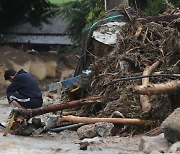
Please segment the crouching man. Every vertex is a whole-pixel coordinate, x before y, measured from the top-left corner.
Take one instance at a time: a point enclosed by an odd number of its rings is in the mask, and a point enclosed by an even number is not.
[[[17,72],[15,70],[9,69],[4,72],[4,76],[5,80],[9,80],[11,82],[9,86],[7,88],[6,93],[9,104],[11,104],[11,103],[16,107],[22,110],[26,111],[26,109],[32,109],[41,107],[43,103],[42,94],[38,85],[32,75],[28,73],[22,69]]]

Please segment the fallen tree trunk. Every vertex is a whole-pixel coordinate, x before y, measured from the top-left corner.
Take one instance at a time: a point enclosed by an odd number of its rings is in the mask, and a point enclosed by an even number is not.
[[[172,93],[176,91],[180,90],[180,80],[176,80],[174,81],[164,83],[156,84],[149,84],[148,87],[144,87],[143,85],[134,87],[131,87],[131,90],[134,90],[132,91],[143,95],[155,95],[168,93]]]
[[[134,119],[126,118],[97,118],[83,117],[67,116],[66,117],[60,118],[58,121],[58,123],[66,122],[75,123],[86,123],[90,124],[100,122],[108,122],[112,123],[127,124],[138,124],[136,125],[140,124],[138,125],[145,124],[150,124],[154,122],[151,120]]]

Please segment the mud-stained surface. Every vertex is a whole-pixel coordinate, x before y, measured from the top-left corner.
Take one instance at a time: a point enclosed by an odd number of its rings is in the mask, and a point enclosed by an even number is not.
[[[80,145],[79,143],[83,140],[79,140],[79,138],[76,132],[76,131],[65,130],[65,131],[58,133],[46,133],[27,137],[9,134],[6,135],[8,136],[3,136],[3,132],[1,129],[0,134],[0,140],[1,138],[0,147],[0,153],[9,154],[22,154],[26,153],[27,154],[31,154],[36,153],[36,154],[63,153],[71,154],[96,153],[98,154],[103,153],[107,154],[112,153],[117,154],[120,152],[124,151],[128,151],[132,153],[138,153],[139,149],[139,147],[140,137],[126,137],[122,138],[118,136],[114,136],[104,138],[102,137],[97,137],[93,138],[92,143],[90,143],[86,151],[80,150]],[[7,103],[7,101],[5,97],[1,97],[0,106],[1,110],[0,111],[1,116],[0,117],[0,121],[2,124],[6,124],[11,109]],[[43,104],[46,105],[48,104]]]

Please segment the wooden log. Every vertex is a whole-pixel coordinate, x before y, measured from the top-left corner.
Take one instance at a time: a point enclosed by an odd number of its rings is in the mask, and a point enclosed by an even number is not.
[[[135,125],[150,124],[154,122],[151,120],[134,119],[128,118],[97,118],[83,117],[69,116],[65,116],[67,117],[60,118],[58,121],[58,123],[66,122],[75,123],[85,123],[90,124],[100,122],[108,122],[112,123],[127,124],[132,124],[130,125],[137,124]]]
[[[42,115],[47,113],[59,111],[65,109],[67,109],[83,105],[94,103],[101,102],[101,97],[99,96],[92,96],[94,97],[85,98],[69,102],[60,102],[57,104],[52,105],[48,106],[46,106],[34,109],[28,110],[26,111],[28,112],[21,111],[21,113],[20,113],[23,117],[27,118],[27,119],[35,116]]]
[[[134,92],[145,95],[155,95],[168,93],[172,93],[177,91],[180,90],[180,80],[174,80],[176,81],[165,82],[167,83],[153,84],[149,84],[148,87],[144,87],[143,85],[134,87],[131,87],[131,88],[133,91]]]
[[[143,112],[149,112],[151,109],[151,104],[149,100],[149,96],[147,95],[140,95],[140,100],[142,107]],[[151,66],[146,68],[143,73],[143,76],[152,74],[152,73],[157,67],[160,63],[160,61],[155,62],[152,66],[151,64]],[[142,81],[142,86],[147,87],[149,83],[149,78],[143,78]]]

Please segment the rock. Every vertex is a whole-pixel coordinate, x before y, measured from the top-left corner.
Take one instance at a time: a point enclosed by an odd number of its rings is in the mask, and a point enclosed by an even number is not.
[[[92,138],[96,136],[106,137],[108,136],[112,136],[112,130],[114,127],[115,126],[111,123],[103,122],[99,122],[99,123],[87,125],[80,127],[77,131],[77,133],[80,139],[88,138]]]
[[[46,117],[43,116],[42,118],[44,118],[43,121],[45,124],[45,128],[43,129],[48,130],[55,127],[56,125],[57,127],[57,121],[60,117],[56,115],[46,114]]]
[[[102,137],[112,136],[112,129],[114,128],[114,124],[105,122],[99,122],[95,124],[95,130],[98,135]]]
[[[22,131],[18,132],[18,135],[27,136],[33,135],[32,134],[35,128],[34,127],[31,123],[30,125],[29,125],[24,129]]]
[[[46,72],[47,74],[46,70],[46,66],[44,62],[38,61],[32,61],[30,67],[29,73],[31,74],[39,80],[42,80],[46,78]]]
[[[180,108],[178,108],[168,116],[161,125],[162,131],[163,132],[165,137],[169,142],[174,143],[178,141],[180,141],[180,122],[179,124],[180,118]]]
[[[32,118],[32,124],[37,128],[43,128],[45,125],[46,124],[42,122],[40,118],[34,118],[36,117]]]
[[[163,133],[157,136],[151,137],[147,136],[143,136],[140,141],[139,146],[139,151],[142,151],[146,153],[149,153],[155,150],[157,150],[161,152],[166,152],[168,149],[170,143],[164,138],[164,134]]]
[[[17,72],[21,69],[24,69],[25,71],[29,72],[31,64],[31,61],[28,61],[22,65],[20,65],[14,62],[15,61],[8,60],[10,64],[11,62],[12,65],[14,70]]]
[[[82,142],[95,143],[99,143],[103,140],[98,137],[93,137],[95,138],[86,138],[81,141]]]
[[[81,142],[80,145],[80,150],[87,150],[87,146],[90,144],[87,142]]]
[[[46,77],[56,77],[56,72],[57,62],[55,61],[46,61],[48,62],[44,62],[46,67]]]
[[[104,150],[100,147],[98,147],[92,146],[94,147],[90,147],[90,151],[95,151],[93,152],[97,151],[95,152],[100,151]]]
[[[111,118],[125,118],[125,117],[122,113],[118,111],[114,111],[111,116]]]
[[[168,151],[170,153],[180,153],[180,141],[177,142],[172,145],[171,146]]]
[[[163,154],[157,150],[153,150],[150,154]]]
[[[92,138],[96,136],[97,136],[97,134],[95,130],[95,124],[89,124],[91,125],[87,125],[80,127],[77,131],[77,133],[80,139],[88,138]]]

